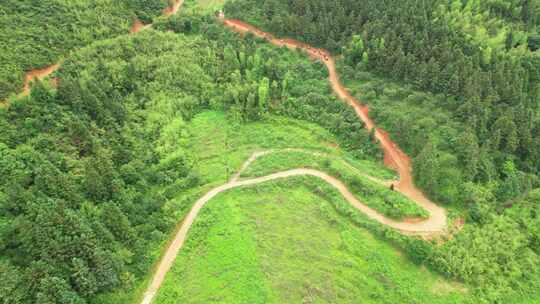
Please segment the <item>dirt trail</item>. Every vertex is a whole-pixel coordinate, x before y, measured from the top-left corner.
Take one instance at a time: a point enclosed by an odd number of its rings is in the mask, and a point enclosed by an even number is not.
[[[332,155],[323,152],[313,151],[308,150],[299,148],[285,148],[283,149],[277,149],[267,150],[259,152],[255,152],[243,165],[239,171],[231,178],[231,182],[232,181],[238,180],[249,166],[258,158],[270,154],[293,152],[307,154],[319,157],[332,157]],[[383,186],[388,187],[392,184],[392,180],[387,180],[381,179],[368,175],[352,165],[348,162],[344,160],[343,164],[357,174],[362,176],[370,180]]]
[[[132,26],[130,30],[130,33],[133,34],[137,33],[143,29],[147,27],[147,25],[146,25],[139,20],[140,19],[135,18],[133,22]]]
[[[29,94],[31,82],[38,79],[42,79],[48,76],[54,72],[60,67],[60,63],[57,63],[43,68],[30,70],[25,74],[25,78],[23,87],[23,91],[18,96],[25,96]],[[168,17],[177,13],[185,0],[177,0],[170,6],[164,9],[162,13],[163,16]],[[136,33],[145,28],[151,27],[151,24],[144,25],[139,19],[135,19],[129,33]]]
[[[144,295],[142,304],[150,304],[153,300],[166,275],[172,266],[187,237],[189,231],[200,211],[212,198],[223,192],[234,188],[254,185],[279,179],[283,179],[295,176],[313,176],[319,178],[334,187],[346,200],[350,204],[365,214],[370,218],[395,229],[404,234],[413,235],[430,236],[445,231],[446,225],[446,220],[441,222],[438,217],[432,216],[426,220],[420,221],[416,220],[410,220],[398,221],[388,218],[382,214],[361,202],[349,191],[344,183],[324,172],[318,170],[301,168],[284,171],[260,177],[242,180],[240,178],[241,174],[258,158],[265,155],[279,151],[270,150],[266,151],[256,152],[243,164],[238,172],[231,179],[228,183],[217,187],[209,191],[196,202],[182,223],[178,231],[171,244],[160,261],[151,282]],[[302,151],[298,149],[286,149],[283,151]],[[407,195],[400,187],[396,190]],[[375,179],[373,180],[385,185],[385,181],[380,181]]]
[[[165,17],[169,17],[177,13],[182,5],[183,5],[184,0],[176,0],[172,5],[164,9],[162,15]]]
[[[353,107],[358,116],[364,123],[368,130],[375,129],[375,136],[380,143],[385,155],[384,159],[386,165],[393,168],[398,172],[400,179],[394,187],[408,197],[415,201],[429,212],[431,216],[429,221],[436,227],[445,227],[447,218],[445,210],[432,202],[414,185],[412,175],[412,166],[410,158],[392,141],[387,133],[380,129],[378,129],[373,121],[369,116],[369,110],[367,106],[361,104],[358,100],[353,97],[341,83],[336,68],[334,59],[329,52],[323,49],[314,48],[306,44],[293,39],[277,39],[270,34],[262,31],[257,28],[238,20],[224,19],[223,21],[226,26],[239,33],[245,33],[249,32],[259,37],[264,38],[274,45],[281,46],[285,46],[292,49],[300,49],[304,51],[311,57],[319,60],[325,64],[329,73],[329,80],[333,90],[338,97],[346,102]]]
[[[59,63],[40,69],[35,69],[30,71],[26,73],[24,83],[22,94],[24,96],[28,95],[30,91],[30,83],[35,80],[40,80],[44,78],[52,73],[58,69],[60,65]]]
[[[397,221],[390,219],[359,201],[354,196],[341,181],[321,171],[310,169],[294,169],[252,179],[240,180],[241,173],[254,161],[259,157],[270,153],[270,151],[258,152],[251,156],[229,182],[211,190],[196,202],[183,222],[172,243],[161,260],[143,299],[142,304],[150,304],[172,265],[187,236],[189,230],[198,214],[205,204],[220,193],[233,188],[254,185],[278,179],[307,175],[317,177],[328,183],[338,190],[349,203],[372,219],[397,230],[404,234],[412,235],[431,236],[444,233],[447,228],[447,222],[446,211],[429,200],[413,183],[411,162],[409,157],[392,141],[387,133],[377,128],[374,122],[370,119],[368,107],[363,105],[351,95],[341,83],[335,65],[335,61],[328,51],[315,48],[301,42],[291,39],[276,39],[271,35],[239,20],[224,19],[223,21],[226,26],[239,33],[245,33],[249,32],[259,37],[264,38],[274,45],[303,50],[311,57],[322,61],[326,66],[329,72],[329,80],[333,90],[339,98],[345,101],[354,108],[358,116],[364,123],[368,130],[375,129],[375,136],[380,143],[385,155],[384,159],[386,165],[394,169],[399,173],[400,179],[395,185],[395,189],[416,202],[430,213],[430,217],[426,220],[411,220]]]

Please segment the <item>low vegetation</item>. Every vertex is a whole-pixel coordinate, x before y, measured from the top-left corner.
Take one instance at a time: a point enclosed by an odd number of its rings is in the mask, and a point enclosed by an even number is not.
[[[353,171],[356,173],[370,176],[381,180],[385,179],[389,180],[398,178],[395,172],[376,164],[371,161],[363,159],[357,159],[341,151],[339,147],[330,142],[326,143],[320,142],[320,150],[309,150],[296,148],[290,149],[272,149],[271,153],[261,156],[254,162],[242,173],[241,177],[251,177],[262,176],[289,169],[306,167],[321,170],[328,170],[330,166],[349,171]],[[337,154],[338,150],[343,153]]]
[[[186,12],[191,13],[213,14],[218,11],[222,9],[227,0],[185,0],[182,6],[182,15]]]
[[[164,304],[183,302],[196,303],[206,303],[214,301],[222,303],[378,303],[420,303],[419,299],[432,303],[473,303],[466,288],[418,266],[388,243],[373,236],[368,230],[359,227],[337,212],[333,204],[349,205],[333,188],[322,186],[323,196],[316,190],[323,183],[312,177],[298,177],[247,188],[235,189],[219,195],[204,208],[193,226],[186,243],[158,294],[155,303]]]
[[[393,180],[374,180],[371,172],[385,177],[392,176],[388,171],[373,166],[372,162],[357,162],[353,160],[352,164],[340,157],[327,155],[310,151],[284,151],[277,151],[261,157],[256,160],[242,175],[243,177],[261,176],[289,169],[300,168],[310,168],[320,170],[329,174],[343,181],[358,199],[372,208],[389,217],[395,219],[414,218],[427,218],[429,214],[413,201],[395,191],[389,190],[390,184],[398,182]]]

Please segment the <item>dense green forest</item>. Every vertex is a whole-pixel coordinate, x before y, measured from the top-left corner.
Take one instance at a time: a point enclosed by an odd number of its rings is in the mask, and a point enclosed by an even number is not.
[[[291,2],[276,0],[261,1],[247,0],[229,2],[226,8],[230,16],[253,22],[274,33],[296,37],[311,43],[345,55],[347,65],[354,69],[363,68],[380,75],[412,85],[416,88],[442,96],[440,106],[451,113],[451,119],[462,124],[463,140],[471,142],[470,147],[478,146],[478,152],[465,151],[471,155],[482,155],[481,159],[470,159],[462,154],[461,163],[467,180],[487,182],[502,174],[503,163],[512,161],[518,169],[527,173],[538,174],[540,166],[539,138],[534,136],[540,129],[538,98],[540,93],[540,59],[536,53],[522,47],[527,37],[516,42],[512,30],[518,25],[509,25],[505,38],[505,47],[499,49],[489,45],[487,39],[475,39],[458,24],[453,15],[445,12],[444,1],[401,1],[397,3],[385,1],[299,1]],[[519,1],[522,5],[515,9],[508,18],[517,19],[513,24],[527,25],[532,29],[528,33],[533,39],[538,21],[535,14],[538,10],[526,9],[536,1]],[[491,8],[493,18],[498,17],[495,1],[480,1]],[[453,6],[464,6],[463,11],[479,1],[470,1],[466,6],[455,0]],[[417,141],[413,154],[427,145],[424,141]]]
[[[241,122],[258,120],[271,113],[317,122],[341,139],[340,144],[357,155],[375,159],[380,157],[379,149],[350,108],[331,97],[323,65],[313,65],[301,56],[290,57],[288,53],[252,39],[242,40],[213,21],[195,17],[189,20],[191,31],[204,28],[205,36],[195,34],[187,36],[148,30],[136,35],[98,42],[73,54],[65,60],[59,73],[60,81],[57,90],[37,82],[30,95],[13,102],[9,108],[0,110],[1,184],[0,191],[1,225],[1,285],[3,303],[84,303],[96,294],[120,288],[131,288],[134,281],[147,273],[153,261],[146,253],[162,241],[174,225],[174,218],[163,210],[162,205],[181,191],[198,186],[206,178],[193,169],[197,157],[190,152],[184,127],[199,111],[209,108],[228,112],[231,119]],[[156,24],[156,28],[184,31],[185,19],[175,19]]]
[[[45,67],[55,63],[66,56],[68,52],[96,41],[112,37],[119,34],[128,32],[135,18],[139,19],[146,23],[159,15],[168,4],[168,0],[59,0],[43,1],[21,0],[5,0],[0,3],[0,59],[0,100],[3,100],[11,94],[20,92],[23,84],[24,73],[32,69]]]
[[[57,89],[37,81],[28,96],[15,99],[8,108],[0,108],[0,303],[120,303],[111,294],[132,292],[146,279],[164,244],[180,218],[170,210],[170,203],[185,213],[208,186],[225,180],[231,172],[229,161],[242,140],[247,147],[257,140],[270,125],[314,125],[336,138],[337,146],[357,160],[382,161],[381,150],[352,109],[332,95],[325,66],[299,53],[275,47],[249,34],[244,38],[228,30],[213,17],[197,14],[197,9],[168,19],[156,18],[168,1],[29,1],[6,0],[0,4],[0,50],[0,100],[21,88],[24,70],[45,66],[64,58]],[[392,273],[384,263],[400,259],[374,256],[351,234],[359,227],[370,231],[370,243],[384,241],[387,252],[397,247],[406,254],[405,266],[418,276],[435,277],[418,270],[420,265],[464,284],[470,291],[471,303],[536,303],[540,295],[540,166],[540,115],[539,2],[534,0],[420,1],[340,0],[336,1],[232,0],[225,7],[226,16],[244,20],[280,36],[293,37],[337,53],[339,74],[351,93],[370,106],[372,116],[413,159],[416,183],[433,199],[449,208],[452,217],[464,216],[468,224],[451,238],[431,242],[403,235],[360,214],[329,189],[300,178],[288,184],[305,187],[286,191],[314,202],[327,201],[332,211],[304,206],[302,210],[330,217],[331,226],[341,226],[339,234],[359,248],[347,244],[345,252],[366,255],[380,273]],[[403,217],[396,205],[409,203],[366,182],[321,161],[320,166],[349,182],[350,187],[376,200],[383,196],[391,197],[395,205],[378,202],[395,218]],[[222,220],[212,206],[197,228],[190,248],[200,248],[206,232],[217,245],[226,238],[211,226]],[[300,140],[279,134],[271,144],[328,139],[310,126]],[[407,288],[380,299],[381,303],[394,303],[396,298],[423,304],[418,287],[406,296]],[[128,31],[135,16],[145,22],[155,19],[154,27],[134,35],[109,38]],[[397,288],[385,276],[363,280],[389,288]],[[253,217],[280,214],[267,206],[262,214],[244,206]],[[269,200],[285,190],[268,187],[265,195]],[[207,153],[218,153],[220,164],[207,164]],[[223,133],[225,150],[210,151]],[[202,139],[193,134],[213,124],[213,130]],[[301,164],[310,158],[301,156],[283,163]],[[243,194],[257,198],[260,191],[252,188]],[[226,216],[241,209],[234,205],[226,207]],[[228,224],[242,241],[246,240],[233,224]],[[238,191],[220,199],[234,201]],[[425,217],[421,209],[409,211]]]
[[[488,301],[498,301],[513,287],[523,294],[531,294],[530,289],[521,289],[532,282],[538,288],[538,274],[531,274],[523,256],[533,257],[530,266],[538,262],[535,232],[538,226],[536,199],[531,205],[524,199],[531,190],[539,186],[540,160],[540,115],[539,103],[540,85],[540,58],[537,52],[539,1],[354,1],[350,0],[332,1],[239,0],[227,3],[225,10],[228,17],[244,20],[281,36],[293,37],[342,55],[339,61],[339,69],[347,87],[364,102],[370,105],[376,121],[414,158],[415,180],[434,200],[466,209],[471,223],[458,237],[435,251],[443,254],[433,259],[433,266],[442,272],[479,286],[482,298]],[[500,257],[495,242],[502,232],[517,247],[504,249],[509,257]],[[515,259],[513,275],[505,272],[511,269],[508,258]]]

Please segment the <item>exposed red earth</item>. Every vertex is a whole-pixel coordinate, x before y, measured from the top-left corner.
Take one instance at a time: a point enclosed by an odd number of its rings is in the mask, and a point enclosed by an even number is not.
[[[132,26],[130,30],[130,33],[135,34],[133,33],[138,33],[138,32],[148,26],[144,24],[138,19],[136,17],[133,22]]]
[[[172,5],[168,7],[163,10],[163,16],[168,17],[177,13],[182,5],[183,5],[184,0],[176,0]]]
[[[56,64],[40,69],[35,69],[28,72],[25,76],[23,91],[23,94],[26,95],[29,93],[30,89],[30,83],[35,80],[41,80],[55,71],[59,68],[60,64]]]

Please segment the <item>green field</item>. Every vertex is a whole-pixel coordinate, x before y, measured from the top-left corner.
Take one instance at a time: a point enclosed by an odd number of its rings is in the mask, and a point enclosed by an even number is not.
[[[242,164],[253,152],[270,149],[277,152],[260,157],[247,168],[242,177],[255,177],[295,168],[313,168],[327,173],[342,180],[359,199],[371,207],[390,217],[396,218],[415,217],[428,217],[427,213],[414,202],[368,178],[368,176],[391,180],[395,178],[394,174],[380,165],[368,160],[356,160],[348,155],[337,146],[332,136],[319,127],[294,120],[277,117],[269,117],[266,121],[242,125],[231,123],[221,113],[209,112],[201,115],[192,122],[189,133],[193,134],[193,154],[198,156],[199,172],[207,184],[216,181],[224,183],[229,177],[238,172]],[[286,151],[287,148],[301,150]]]
[[[428,218],[428,213],[411,200],[399,193],[390,190],[389,185],[396,182],[397,177],[390,171],[377,166],[374,162],[365,160],[359,161],[350,157],[346,159],[327,154],[304,150],[275,150],[274,152],[258,158],[242,173],[242,177],[251,177],[262,176],[284,170],[298,168],[311,168],[325,172],[342,180],[348,187],[362,202],[384,214],[392,218],[401,219],[408,217],[417,217]]]
[[[253,152],[271,149],[279,152],[263,156],[255,161],[245,172],[243,177],[264,175],[283,170],[302,167],[312,167],[332,174],[332,170],[341,174],[339,177],[347,184],[352,178],[366,178],[361,175],[368,175],[381,179],[395,179],[395,174],[374,161],[354,159],[336,145],[336,139],[329,133],[317,125],[277,116],[268,116],[265,120],[246,124],[239,124],[222,112],[208,111],[196,116],[186,127],[186,133],[190,135],[186,144],[190,154],[198,156],[195,162],[195,169],[200,176],[202,186],[184,191],[179,191],[164,207],[172,218],[177,218],[179,223],[195,201],[211,188],[225,183],[232,175],[236,173]],[[148,281],[148,277],[145,281],[141,281],[134,290],[99,297],[95,303],[115,303],[122,302],[137,303]],[[413,216],[421,208],[412,202],[408,204],[394,209],[407,216]],[[291,191],[300,199],[303,193],[308,199],[304,201],[307,205],[315,199],[306,189],[296,191],[300,178],[296,178]],[[286,151],[290,148],[324,154],[327,158],[304,157],[301,162],[298,158],[299,152]],[[150,253],[156,261],[167,243],[163,243]],[[256,191],[259,187],[252,189],[235,190],[236,197]],[[375,204],[373,207],[385,213],[384,205]],[[242,217],[243,210],[239,209],[233,212]],[[175,191],[174,184],[164,191]],[[217,222],[211,225],[216,228],[223,226]],[[358,198],[364,202],[364,196],[359,192]],[[297,227],[293,235],[305,228]],[[330,167],[324,167],[327,159],[330,163]],[[336,215],[335,221],[345,221]],[[271,200],[272,192],[266,196]],[[257,209],[259,204],[254,204],[253,208]],[[197,270],[193,275],[201,275]],[[279,184],[288,184],[288,180]],[[277,224],[281,219],[275,218]],[[247,262],[252,258],[246,256]],[[215,243],[216,248],[222,246]],[[281,198],[286,198],[290,195],[285,195]],[[382,246],[382,241],[376,243]],[[331,209],[327,203],[327,210]],[[367,234],[365,229],[362,234]],[[389,251],[393,247],[387,247]],[[233,304],[237,300],[231,300]],[[240,246],[238,250],[243,251]],[[366,179],[370,183],[375,183]]]
[[[318,196],[314,190],[320,183],[313,178],[294,178],[250,188],[236,189],[218,196],[203,209],[190,233],[187,241],[159,292],[155,303],[161,304],[176,303],[464,303],[468,290],[459,284],[450,282],[413,263],[398,250],[387,243],[376,238],[368,231],[353,224],[334,210],[333,204],[348,204],[334,191],[324,197]]]

